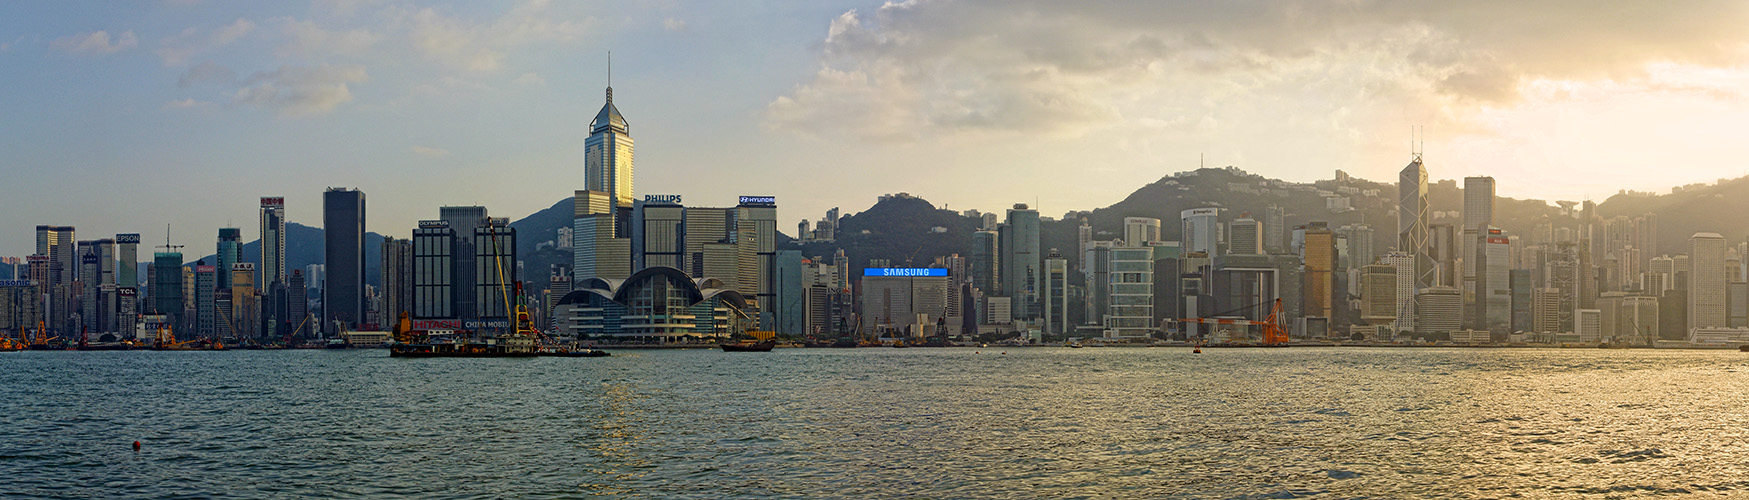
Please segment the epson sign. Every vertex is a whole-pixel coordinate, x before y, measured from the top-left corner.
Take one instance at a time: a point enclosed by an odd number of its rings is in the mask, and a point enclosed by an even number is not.
[[[139,244],[141,239],[141,234],[133,233],[135,234],[116,234],[115,239],[116,243],[121,244]]]

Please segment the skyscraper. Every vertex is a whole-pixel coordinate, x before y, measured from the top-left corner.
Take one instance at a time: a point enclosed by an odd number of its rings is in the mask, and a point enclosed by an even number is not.
[[[413,302],[413,255],[411,240],[386,237],[382,244],[382,285],[383,313],[380,320],[383,325],[392,324],[399,320],[401,313],[411,311]]]
[[[474,261],[473,317],[490,321],[508,318],[515,300],[513,283],[519,280],[516,267],[516,230],[509,226],[508,219],[496,218],[472,230]]]
[[[1305,269],[1304,278],[1304,316],[1330,318],[1334,315],[1334,272],[1336,261],[1334,235],[1325,222],[1313,222],[1305,231],[1303,264]]]
[[[1723,268],[1726,245],[1725,239],[1717,233],[1696,233],[1690,238],[1689,245],[1690,266],[1692,271],[1688,276],[1688,328],[1723,328],[1728,326],[1726,311],[1726,287],[1727,281]]]
[[[1218,219],[1220,208],[1197,208],[1181,211],[1182,228],[1181,241],[1182,249],[1185,253],[1200,252],[1213,256],[1218,255],[1219,232]]]
[[[999,235],[997,231],[989,230],[981,230],[973,233],[972,237],[971,264],[971,279],[973,286],[979,289],[983,295],[1000,295],[1004,293],[1000,288]]]
[[[1469,311],[1480,311],[1474,304],[1482,299],[1477,289],[1478,271],[1477,264],[1481,259],[1479,252],[1484,241],[1491,236],[1485,233],[1493,223],[1493,214],[1495,206],[1495,180],[1491,177],[1465,177],[1464,184],[1463,228],[1460,227],[1462,252],[1459,257],[1463,262],[1461,289],[1464,295],[1465,304]],[[1466,313],[1467,324],[1483,321],[1478,318],[1469,318]]]
[[[1052,249],[1044,262],[1045,282],[1042,297],[1042,317],[1043,321],[1042,332],[1050,334],[1064,334],[1068,332],[1067,313],[1068,266],[1067,261],[1056,249]]]
[[[1393,324],[1393,331],[1402,332],[1414,331],[1416,327],[1415,316],[1415,299],[1416,285],[1413,273],[1415,257],[1409,253],[1398,251],[1389,253],[1380,259],[1381,263],[1393,266],[1396,270],[1397,287],[1396,298],[1396,318]]]
[[[489,216],[485,206],[445,206],[439,208],[439,218],[447,223],[456,241],[453,256],[454,271],[450,274],[453,281],[456,319],[474,319],[476,310],[477,298],[475,291],[477,269],[475,264],[474,229],[487,223]]]
[[[1134,247],[1146,246],[1150,242],[1161,241],[1161,223],[1159,219],[1140,217],[1125,217],[1124,222],[1124,240],[1127,245]]]
[[[1262,228],[1258,221],[1251,218],[1248,213],[1231,223],[1229,234],[1229,254],[1253,255],[1265,253],[1262,240]]]
[[[222,289],[231,287],[231,270],[233,265],[241,261],[241,237],[239,228],[219,228],[216,253],[217,264],[213,267],[217,270],[215,278],[215,288]]]
[[[458,319],[455,315],[454,283],[456,243],[453,230],[445,220],[426,220],[421,222],[413,234],[413,301],[410,309],[412,317],[418,319]]]
[[[285,237],[285,205],[283,197],[261,197],[260,201],[261,217],[260,261],[261,265],[261,282],[270,284],[284,279],[286,273],[285,250],[286,246]]]
[[[118,267],[116,271],[116,285],[123,288],[135,288],[139,286],[139,265],[137,249],[141,236],[135,232],[130,234],[116,234],[115,239],[118,246],[117,253]]]
[[[322,295],[323,313],[323,332],[340,322],[350,326],[365,321],[364,278],[365,259],[364,238],[366,214],[366,200],[363,191],[344,188],[329,188],[323,195],[323,215],[325,235],[324,247],[326,276]]]
[[[1397,250],[1413,256],[1412,269],[1398,268],[1401,275],[1406,269],[1412,277],[1417,291],[1434,284],[1437,271],[1435,263],[1428,251],[1430,208],[1428,197],[1428,174],[1418,153],[1412,162],[1399,173],[1398,239]]]
[[[150,312],[166,316],[167,323],[178,329],[182,328],[184,312],[182,257],[181,252],[155,252],[151,286],[147,289],[151,297]]]
[[[585,143],[585,190],[605,193],[613,213],[617,214],[621,210],[629,210],[633,204],[633,141],[629,133],[629,125],[613,103],[613,89],[609,86],[606,91],[606,102],[590,124],[590,134]]]
[[[1005,293],[1012,298],[1012,313],[1014,318],[1031,320],[1039,316],[1036,305],[1039,281],[1042,277],[1040,246],[1040,219],[1038,211],[1023,204],[1015,204],[1007,213],[1007,219],[1000,229],[1001,240],[999,244],[1003,269],[999,273]]]

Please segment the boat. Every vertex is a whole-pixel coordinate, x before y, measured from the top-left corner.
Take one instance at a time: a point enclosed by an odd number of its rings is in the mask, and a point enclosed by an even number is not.
[[[1739,346],[1739,351],[1742,352],[1749,352],[1749,345],[1743,345]]]
[[[727,343],[719,344],[719,347],[725,352],[770,352],[775,348],[776,344],[775,339],[761,342],[747,342]]]
[[[1084,346],[1079,342],[1071,342],[1066,344],[1067,347],[1072,348],[1083,348]]]
[[[577,350],[542,350],[536,353],[538,356],[547,357],[608,357],[612,355],[605,351],[597,349],[585,348]]]

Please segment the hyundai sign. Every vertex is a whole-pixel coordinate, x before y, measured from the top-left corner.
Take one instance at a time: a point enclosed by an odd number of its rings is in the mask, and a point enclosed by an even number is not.
[[[744,205],[774,205],[776,204],[774,196],[739,196],[739,204]]]
[[[948,270],[944,268],[864,268],[864,277],[944,277],[948,276]]]

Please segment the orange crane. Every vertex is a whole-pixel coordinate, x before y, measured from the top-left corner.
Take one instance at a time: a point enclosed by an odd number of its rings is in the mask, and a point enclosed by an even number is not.
[[[1237,319],[1207,318],[1188,318],[1176,320],[1183,323],[1211,324],[1240,326],[1261,325],[1262,331],[1261,344],[1266,345],[1280,345],[1289,341],[1289,336],[1286,330],[1282,325],[1282,300],[1278,298],[1273,301],[1273,305],[1270,313],[1264,321]]]

